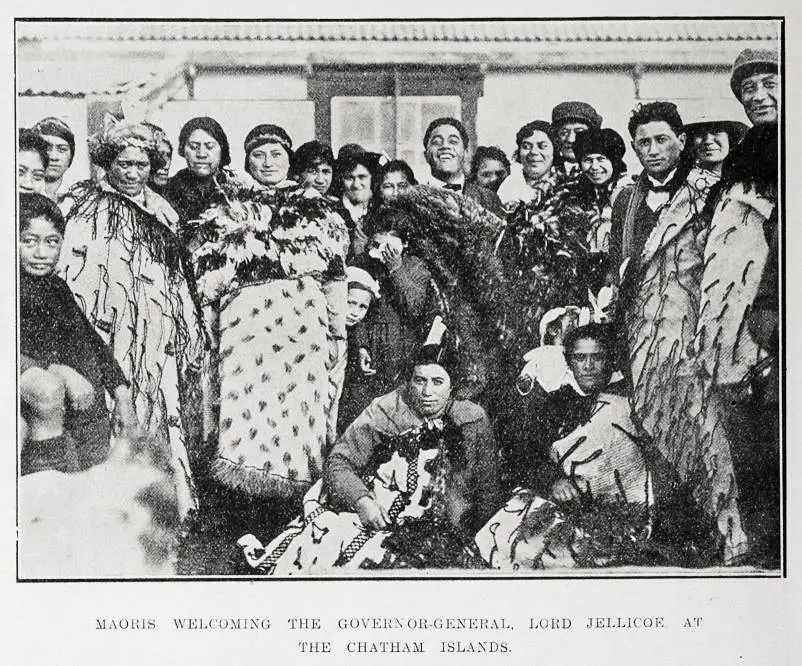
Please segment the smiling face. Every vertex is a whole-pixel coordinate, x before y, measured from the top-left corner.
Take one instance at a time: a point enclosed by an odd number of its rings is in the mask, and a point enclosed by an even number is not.
[[[518,149],[518,158],[522,166],[524,178],[528,181],[538,181],[548,173],[552,166],[554,158],[554,147],[548,135],[543,131],[535,130],[529,137],[522,139]]]
[[[712,127],[696,134],[693,139],[694,148],[697,159],[702,165],[715,166],[721,164],[727,156],[730,150],[729,136],[725,130],[719,129]]]
[[[509,172],[506,167],[501,161],[489,158],[484,158],[478,168],[476,174],[477,183],[482,186],[490,189],[495,192],[498,190],[501,184],[509,174]]]
[[[36,151],[30,151],[27,150],[18,152],[17,164],[18,174],[18,192],[30,192],[42,194],[45,189],[45,168],[42,160],[42,156]]]
[[[333,178],[333,166],[324,162],[307,168],[303,172],[301,177],[302,181],[301,185],[305,188],[311,188],[317,191],[324,196],[329,190],[331,186]]]
[[[457,176],[463,173],[465,157],[465,145],[457,128],[451,125],[444,124],[435,128],[431,133],[425,149],[425,158],[435,176],[442,180],[446,180],[451,177]]]
[[[400,171],[394,171],[385,174],[381,184],[381,189],[382,199],[387,200],[394,198],[395,196],[408,190],[410,184],[405,174]]]
[[[202,129],[196,129],[189,135],[184,148],[183,155],[186,160],[188,169],[196,175],[203,178],[215,175],[219,169],[222,155],[222,148],[215,138]]]
[[[597,153],[585,155],[580,162],[582,172],[591,183],[596,186],[601,186],[609,182],[613,175],[614,170],[612,163],[606,156]]]
[[[371,189],[371,176],[370,172],[365,166],[358,164],[350,171],[343,175],[343,189],[345,196],[352,205],[364,205],[370,200],[372,192]]]
[[[611,374],[608,354],[604,347],[598,340],[591,338],[580,338],[576,342],[568,359],[569,366],[580,388],[587,394],[597,393],[609,383]]]
[[[741,102],[750,121],[755,125],[776,123],[778,122],[781,93],[778,74],[772,73],[763,73],[744,78],[740,87],[740,96]]]
[[[346,324],[347,327],[352,327],[364,319],[372,302],[372,294],[365,289],[355,286],[348,289]]]
[[[586,122],[570,121],[561,124],[557,131],[557,135],[560,143],[560,149],[562,157],[569,162],[575,162],[576,158],[573,148],[577,133],[589,130],[589,126]]]
[[[48,158],[48,166],[46,172],[46,179],[51,182],[61,179],[70,166],[72,158],[72,153],[69,143],[65,140],[59,137],[52,135],[42,135],[49,145]]]
[[[280,143],[268,142],[257,147],[248,154],[248,173],[259,183],[266,186],[274,186],[286,180],[290,164],[289,154]]]
[[[59,258],[63,238],[49,219],[41,217],[31,219],[20,235],[19,248],[19,257],[21,270],[30,275],[42,277],[51,274],[55,269]]]
[[[159,145],[157,150],[163,159],[165,164],[161,169],[152,173],[151,181],[155,186],[163,187],[168,182],[172,156],[172,149],[170,144],[163,140]]]
[[[683,132],[677,135],[666,121],[653,121],[638,126],[633,137],[632,145],[642,165],[648,174],[656,179],[661,180],[670,172],[678,166],[681,154],[685,146],[686,136]]]
[[[408,383],[408,396],[411,408],[421,416],[431,418],[439,416],[447,407],[451,394],[451,381],[449,375],[442,366],[434,364],[416,365]]]
[[[136,197],[141,193],[150,175],[150,159],[146,151],[140,148],[128,146],[115,157],[107,171],[107,178],[110,184],[121,193],[131,197]]]

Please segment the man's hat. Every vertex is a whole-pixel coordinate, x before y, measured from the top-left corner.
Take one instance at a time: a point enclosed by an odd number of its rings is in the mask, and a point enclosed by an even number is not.
[[[600,128],[603,119],[591,105],[585,102],[575,101],[567,101],[557,104],[552,111],[552,124],[555,125],[570,121],[575,121],[587,123],[590,128]]]
[[[733,65],[730,81],[731,88],[736,97],[741,100],[740,90],[742,81],[746,78],[760,72],[771,73],[778,73],[778,52],[773,49],[744,49],[737,57]]]

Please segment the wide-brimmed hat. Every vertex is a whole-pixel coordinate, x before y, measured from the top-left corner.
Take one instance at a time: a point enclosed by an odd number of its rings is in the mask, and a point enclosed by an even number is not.
[[[737,144],[742,140],[748,130],[748,126],[743,122],[731,120],[724,120],[712,117],[703,117],[684,125],[684,129],[689,138],[712,129],[717,129],[720,131],[724,131],[728,134],[731,144]]]
[[[771,49],[744,49],[737,57],[733,65],[730,81],[730,85],[733,92],[738,99],[741,100],[740,90],[742,81],[746,78],[760,72],[771,73],[778,73],[779,58],[777,50]]]

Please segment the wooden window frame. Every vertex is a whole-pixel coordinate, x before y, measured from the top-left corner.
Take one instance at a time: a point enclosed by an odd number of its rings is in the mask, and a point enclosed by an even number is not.
[[[461,120],[468,134],[472,147],[476,146],[476,122],[479,99],[484,93],[484,74],[479,65],[418,66],[414,65],[314,65],[308,77],[308,96],[315,104],[315,133],[319,140],[331,143],[331,101],[333,97],[408,96],[458,96],[461,101]]]

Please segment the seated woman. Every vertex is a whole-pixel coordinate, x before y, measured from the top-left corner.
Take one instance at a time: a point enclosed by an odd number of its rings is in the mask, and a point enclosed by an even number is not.
[[[332,569],[416,568],[469,567],[482,566],[469,547],[474,532],[499,505],[498,482],[498,451],[486,413],[477,404],[452,399],[454,352],[431,335],[415,358],[404,386],[373,401],[339,439],[325,462],[323,483],[313,487],[305,497],[303,514],[263,548],[253,535],[246,535],[239,542],[251,567],[272,576],[323,572]]]
[[[108,455],[110,444],[109,416],[105,401],[106,390],[115,398],[114,421],[117,431],[136,429],[137,423],[128,382],[113,355],[78,306],[67,284],[55,274],[63,239],[65,221],[56,204],[41,194],[21,194],[20,200],[19,232],[20,286],[20,346],[22,357],[20,388],[23,416],[27,429],[27,441],[22,442],[21,471],[23,475],[47,469],[69,472],[85,469],[104,461]]]
[[[608,543],[618,529],[625,533],[624,546],[645,539],[653,493],[637,426],[633,423],[627,396],[620,395],[617,387],[609,384],[612,373],[612,336],[606,325],[589,324],[570,331],[564,341],[565,356],[575,381],[547,395],[538,386],[503,419],[508,486],[514,488],[510,500],[480,531],[475,540],[482,555],[491,567],[503,569],[568,567],[605,565],[631,554],[617,551],[615,543]]]

